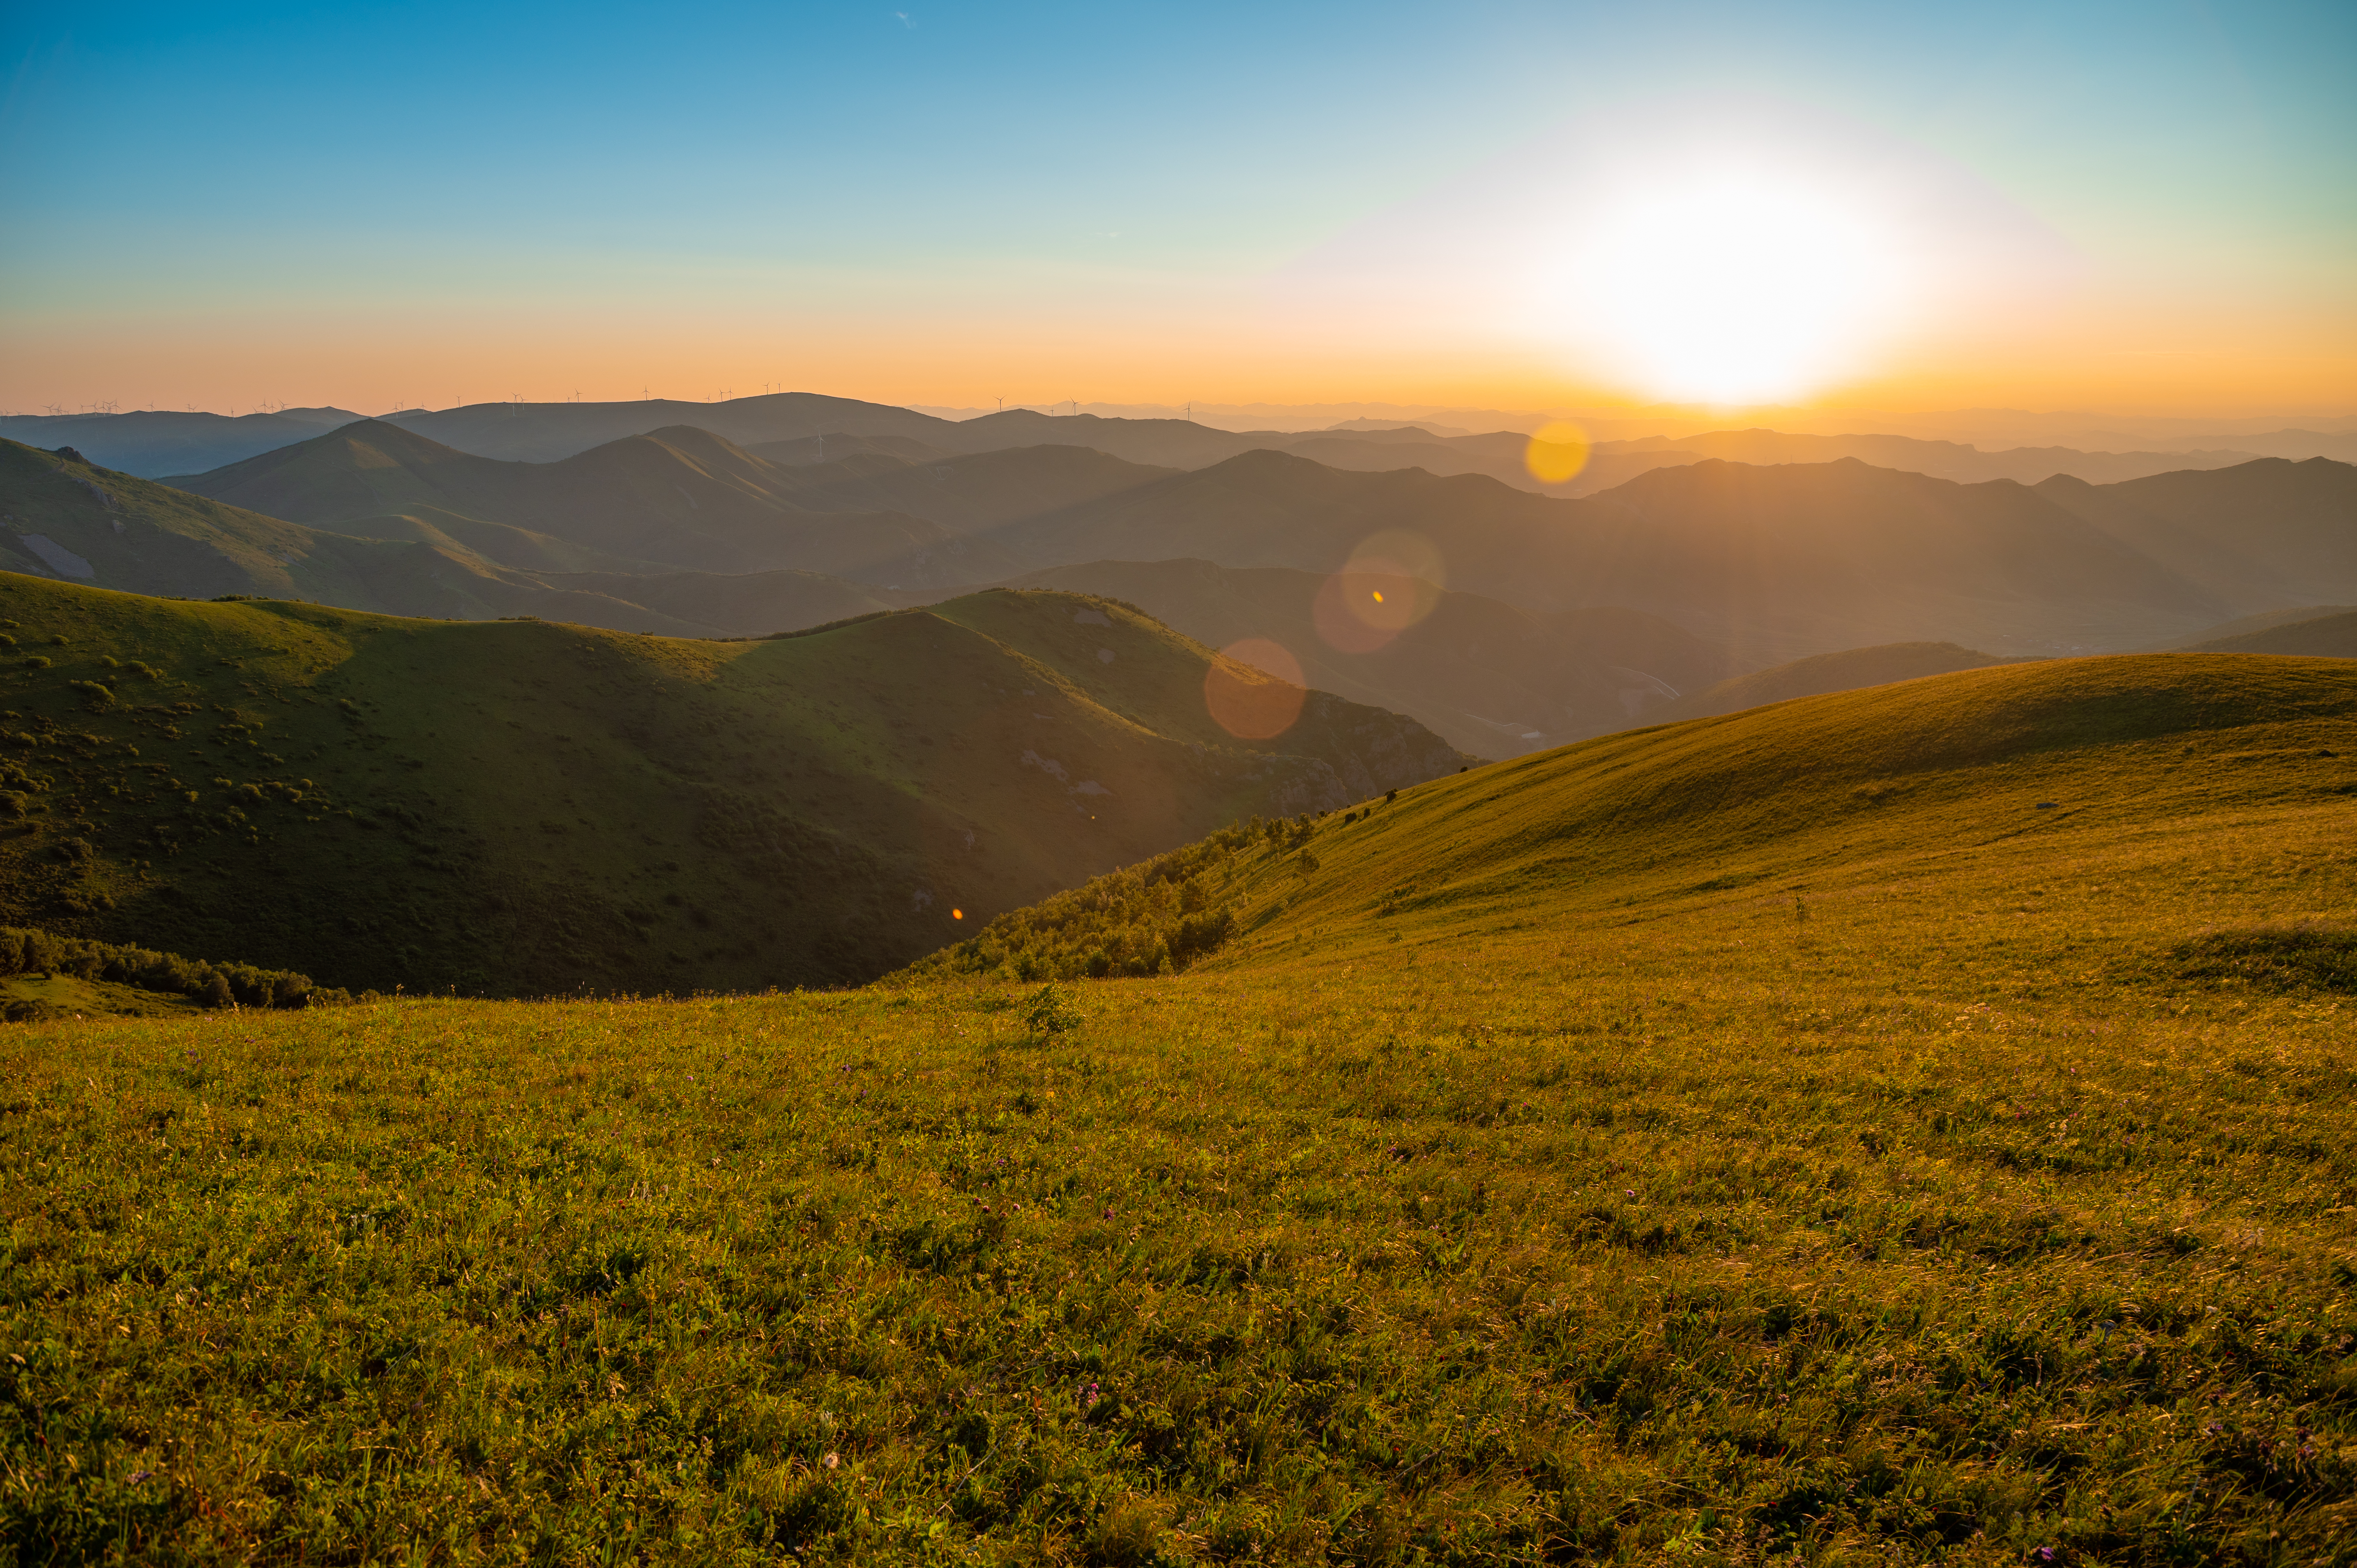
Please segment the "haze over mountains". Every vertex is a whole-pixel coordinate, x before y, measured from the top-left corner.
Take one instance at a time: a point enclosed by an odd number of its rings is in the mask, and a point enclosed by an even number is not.
[[[1652,467],[1714,456],[1750,462],[1825,461],[1846,456],[1949,478],[2039,480],[2060,471],[2099,483],[2188,467],[2222,467],[2260,456],[2357,461],[2357,423],[2320,420],[2319,429],[2271,427],[2266,421],[2126,422],[2132,428],[2104,428],[2091,416],[2041,416],[1982,411],[1946,415],[1867,415],[1856,431],[1746,430],[1693,429],[1691,420],[1595,420],[1588,426],[1598,444],[1590,470],[1565,486],[1541,486],[1522,466],[1523,440],[1542,416],[1453,410],[1446,420],[1339,418],[1307,427],[1281,416],[1266,429],[1208,424],[1150,410],[1054,415],[1033,409],[942,413],[810,393],[779,393],[715,402],[500,403],[396,412],[382,418],[468,454],[517,460],[553,461],[622,437],[683,425],[710,431],[777,461],[821,461],[873,447],[917,457],[1038,445],[1078,445],[1148,464],[1195,468],[1256,448],[1297,450],[1331,467],[1365,469],[1414,465],[1436,473],[1481,472],[1515,486],[1564,494],[1592,494]],[[150,478],[206,471],[365,417],[341,409],[307,407],[238,416],[173,411],[0,417],[0,436],[48,448],[70,445],[105,467]]]
[[[2320,602],[2357,602],[2357,468],[2327,459],[2254,459],[2205,469],[2147,453],[2119,460],[2112,483],[2057,473],[2020,482],[2066,454],[1996,453],[1910,437],[1732,432],[1606,443],[1568,495],[1534,493],[1516,433],[1463,435],[1359,420],[1345,431],[1236,433],[1179,420],[1055,416],[1021,409],[960,421],[854,400],[781,394],[720,403],[484,405],[315,429],[316,409],[232,422],[258,436],[307,429],[305,438],[162,484],[12,443],[0,452],[0,563],[27,573],[156,594],[289,596],[384,613],[470,618],[529,616],[673,637],[758,636],[933,600],[987,584],[1062,586],[1125,599],[1214,647],[1255,637],[1286,648],[1311,686],[1414,714],[1465,751],[1503,757],[1663,716],[1731,678],[1837,652],[1944,643],[1989,660],[2178,645],[2231,635],[2225,623]],[[1427,618],[1361,647],[1318,621],[1330,576],[1374,535],[1407,537],[1439,592]],[[1900,669],[1906,660],[1878,656],[1825,670]],[[658,413],[703,422],[629,431]]]

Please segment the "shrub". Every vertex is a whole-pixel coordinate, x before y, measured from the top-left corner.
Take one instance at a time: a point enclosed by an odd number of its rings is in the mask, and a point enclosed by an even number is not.
[[[996,918],[974,938],[920,963],[918,968],[973,973],[1006,973],[1024,982],[1176,973],[1222,946],[1236,929],[1236,918],[1222,894],[1247,855],[1262,852],[1287,825],[1254,820],[1148,862],[1108,875],[1028,908]]]
[[[1067,994],[1052,983],[1044,986],[1034,997],[1026,1016],[1026,1022],[1034,1033],[1045,1037],[1050,1037],[1078,1030],[1083,1018]]]
[[[212,1007],[244,1006],[289,1009],[348,999],[343,992],[316,986],[309,977],[297,972],[268,970],[239,963],[210,964],[170,953],[59,936],[33,929],[0,928],[0,974],[43,972],[126,985],[156,993],[189,997]]]

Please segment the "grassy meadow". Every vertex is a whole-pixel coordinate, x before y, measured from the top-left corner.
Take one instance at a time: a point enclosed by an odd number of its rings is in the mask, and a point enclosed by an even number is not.
[[[0,1533],[17,1562],[1992,1563],[2357,1562],[2357,672],[2326,660],[2166,655],[1981,670],[1600,740],[1464,774],[1099,881],[864,990],[662,1001],[381,1001],[331,1008],[22,1025],[1,1034]],[[1219,908],[1234,934],[1176,975],[1043,983],[1170,921]]]

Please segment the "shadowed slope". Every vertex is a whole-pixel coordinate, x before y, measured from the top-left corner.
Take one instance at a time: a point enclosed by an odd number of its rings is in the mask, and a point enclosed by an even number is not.
[[[1438,551],[1448,585],[1542,611],[1607,603],[1662,614],[1730,646],[1748,662],[1937,634],[2018,652],[2142,640],[2222,618],[2215,597],[2024,487],[2005,482],[1969,487],[1846,462],[1757,468],[1715,461],[1658,470],[1583,502],[1533,496],[1476,475],[1440,478],[1422,472],[1340,473],[1287,453],[1252,452],[1216,466],[992,530],[988,536],[1042,565],[1080,559],[1206,558],[1221,564],[1332,571],[1377,530],[1418,533]]]
[[[2040,494],[2209,591],[2238,614],[2319,602],[2357,600],[2357,466],[2317,457],[2299,462],[2269,458],[2208,471],[2170,473],[2100,488],[2061,476],[2036,487]]]
[[[2357,609],[2299,619],[2234,636],[2210,639],[2194,646],[2193,651],[2347,658],[2357,657]]]
[[[1638,723],[1698,677],[1715,679],[1729,668],[1726,654],[1657,617],[1609,610],[1569,611],[1545,617],[1471,594],[1441,592],[1426,618],[1390,639],[1359,629],[1330,594],[1320,609],[1325,576],[1279,568],[1228,569],[1200,560],[1146,563],[1105,562],[1055,568],[1014,579],[1014,585],[1096,594],[1128,601],[1189,636],[1220,648],[1247,638],[1273,640],[1295,654],[1310,686],[1409,714],[1468,752],[1489,758],[1514,756]]]
[[[960,929],[950,912],[1003,909],[1247,816],[1320,808],[1456,768],[1461,758],[1412,721],[1313,693],[1297,725],[1275,742],[1234,743],[1202,714],[1209,652],[1130,610],[1071,596],[995,594],[770,640],[723,644],[636,637],[551,624],[399,620],[295,603],[183,604],[0,575],[0,612],[16,646],[43,650],[0,668],[8,717],[0,736],[0,921],[297,969],[328,984],[522,993],[743,987],[855,980],[910,959]]]

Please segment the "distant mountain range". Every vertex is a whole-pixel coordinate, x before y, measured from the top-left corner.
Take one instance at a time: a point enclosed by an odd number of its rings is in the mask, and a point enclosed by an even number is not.
[[[1861,461],[1757,464],[1688,455],[1587,498],[1542,496],[1482,473],[1331,466],[1296,451],[1250,446],[1200,467],[1209,442],[1243,439],[1178,421],[1072,420],[1017,410],[954,425],[900,409],[789,395],[713,406],[765,417],[768,431],[839,419],[866,430],[780,435],[753,448],[694,425],[627,435],[547,463],[483,457],[384,421],[361,421],[167,485],[13,443],[0,447],[0,566],[149,594],[292,596],[385,613],[468,618],[531,616],[675,637],[758,636],[928,601],[986,584],[1055,585],[1123,597],[1210,644],[1265,636],[1294,650],[1312,685],[1414,714],[1466,751],[1501,757],[1648,719],[1731,677],[1840,650],[1945,642],[2000,659],[2183,643],[2232,620],[2320,599],[2357,602],[2357,467],[2269,458],[2096,485],[2069,477],[1958,482]],[[1340,648],[1320,633],[1315,604],[1328,576],[1384,530],[1419,540],[1439,595],[1430,618],[1379,647]],[[1384,454],[1424,451],[1429,433],[1394,428],[1311,438]],[[1162,465],[1064,441],[1002,447],[990,441],[1073,435],[1184,459]],[[1741,433],[1736,446],[1761,456],[1826,449],[1774,433]],[[927,437],[979,441],[982,450],[945,453]],[[1672,449],[1650,447],[1605,459],[1652,463]],[[1924,443],[1878,448],[1917,457]]]
[[[1876,465],[1971,482],[2007,477],[2030,484],[2060,472],[2099,484],[2190,467],[2222,467],[2260,456],[2357,461],[2357,429],[2269,429],[2255,424],[2210,435],[2095,429],[2080,432],[2082,446],[2019,436],[2072,428],[2072,416],[1955,414],[1976,446],[1900,433],[1926,415],[1889,420],[1883,434],[1813,435],[1753,429],[1612,439],[1626,421],[1600,421],[1589,469],[1563,486],[1541,486],[1523,467],[1527,416],[1458,410],[1457,418],[1505,421],[1487,433],[1450,423],[1351,418],[1321,429],[1234,430],[1175,417],[1052,415],[1026,408],[963,417],[811,393],[781,393],[708,403],[658,399],[630,403],[481,403],[437,411],[410,409],[382,419],[472,456],[550,463],[622,438],[682,426],[713,432],[773,463],[822,462],[872,449],[917,459],[1043,445],[1084,446],[1146,465],[1191,468],[1223,461],[1249,449],[1293,450],[1332,467],[1364,470],[1418,466],[1438,476],[1474,472],[1547,494],[1583,495],[1611,488],[1652,467],[1716,457],[1755,464],[1829,461],[1850,456]],[[325,407],[238,416],[172,412],[0,417],[0,436],[50,449],[69,445],[104,467],[149,478],[199,473],[270,451],[363,416]]]

